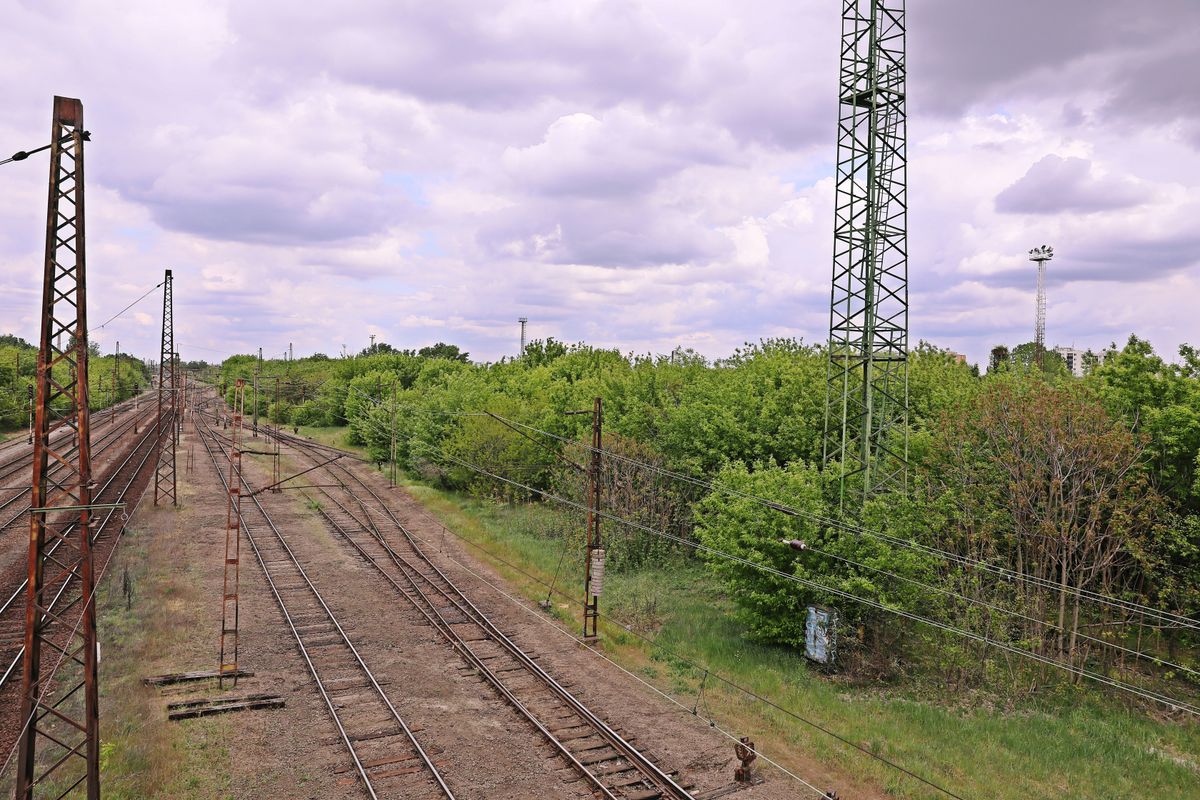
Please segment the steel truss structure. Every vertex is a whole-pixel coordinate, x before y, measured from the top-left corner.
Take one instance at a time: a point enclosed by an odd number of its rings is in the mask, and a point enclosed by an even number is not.
[[[173,279],[171,269],[166,269],[164,278],[162,324],[158,382],[158,438],[159,454],[155,474],[154,504],[158,505],[161,498],[164,502],[169,499],[172,504],[178,506],[176,474],[177,430],[175,410],[177,406],[176,391],[176,369],[173,339]]]
[[[219,666],[219,684],[222,689],[226,680],[232,680],[232,685],[236,687],[238,674],[238,647],[241,509],[241,452],[239,440],[244,414],[245,380],[240,378],[235,383],[232,407],[232,422],[230,426],[227,492],[228,492],[226,533],[225,540],[223,592]]]
[[[61,798],[83,784],[89,800],[99,799],[99,735],[96,620],[91,532],[92,486],[89,420],[84,203],[83,105],[76,99],[55,97],[51,135],[48,214],[34,421],[34,440],[24,662],[21,695],[21,730],[14,796],[20,800],[32,800],[40,787]],[[51,612],[48,605],[55,588],[72,581],[78,586],[78,597]],[[64,428],[73,435],[53,437]],[[65,333],[68,345],[60,346]]]
[[[844,509],[848,495],[864,500],[877,491],[905,488],[907,469],[907,381],[908,335],[905,65],[904,0],[843,0],[834,246],[824,444],[824,460],[839,470],[839,498]]]
[[[1045,364],[1046,338],[1045,334],[1046,322],[1046,265],[1054,256],[1053,248],[1047,245],[1043,245],[1029,250],[1029,258],[1037,265],[1037,290],[1035,314],[1035,338],[1034,343],[1035,351],[1034,356],[1035,362],[1039,369],[1043,369]]]

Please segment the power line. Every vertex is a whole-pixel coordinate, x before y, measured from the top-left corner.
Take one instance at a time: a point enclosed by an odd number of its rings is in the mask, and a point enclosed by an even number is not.
[[[443,552],[444,556],[487,585],[527,613],[573,641],[586,646],[585,650],[594,654],[605,660],[621,671],[688,713],[695,717],[695,713],[673,697],[634,673],[600,650],[590,645],[582,639],[554,624],[551,619],[536,612],[461,561]],[[829,733],[840,740],[931,787],[940,791],[957,800],[965,800],[959,796],[855,744]],[[828,794],[766,755],[756,748],[751,748],[758,756],[817,794],[821,798],[827,798]],[[722,729],[710,715],[708,719],[710,727],[736,743],[740,741],[734,734]],[[757,698],[784,713],[806,722],[803,718],[763,698]],[[753,696],[752,692],[723,679],[715,673],[705,669],[707,673]],[[528,574],[498,556],[493,557],[527,575]],[[423,537],[409,534],[430,546],[435,544]],[[473,544],[452,531],[454,536],[469,544]],[[560,590],[554,590],[556,594],[572,599]],[[622,627],[640,638],[645,638],[623,626]],[[607,614],[597,612],[599,616],[611,619]],[[686,663],[696,666],[683,657],[678,657]],[[659,646],[663,650],[674,655],[669,649]],[[830,733],[810,722],[824,732]],[[540,583],[545,583],[529,576]]]
[[[607,519],[767,573],[818,591],[824,592],[951,633],[1018,655],[1159,703],[1168,707],[1186,711],[1200,717],[1200,708],[1175,698],[1146,689],[994,639],[986,635],[967,630],[911,612],[889,606],[879,601],[861,597],[850,592],[778,570],[688,539],[649,527],[600,510],[600,515]],[[563,504],[583,510],[585,506],[554,494],[504,477],[440,451],[425,447],[436,455],[465,467]]]
[[[101,324],[88,330],[89,335],[94,331],[102,329],[107,325],[122,315],[163,285],[163,281],[154,286],[138,298]]]
[[[745,492],[644,462],[606,450],[605,456],[654,471],[660,474],[704,488],[752,501],[781,513],[802,518],[856,535],[863,535],[899,546],[917,550],[949,560],[962,566],[982,569],[1018,582],[1030,584],[1171,623],[1173,627],[1179,627],[1200,630],[1200,622],[1183,615],[1079,588],[1062,585],[1049,580],[1016,572],[1003,567],[919,543],[909,541],[867,528],[799,509]],[[591,445],[512,420],[505,422],[545,435],[565,443],[591,450]]]
[[[782,513],[813,520],[853,533],[861,533],[897,545],[932,551],[954,559],[964,566],[992,566],[933,548],[929,548],[855,526],[849,526],[839,521],[791,508],[782,504],[685,475],[606,450],[604,455],[700,486],[750,500]],[[810,546],[814,552],[846,563],[916,585],[926,590],[947,596],[1059,632],[1066,632],[1063,627],[1052,622],[1032,617],[1021,612],[971,597],[821,550]],[[503,417],[492,412],[439,412],[417,406],[411,407],[422,411],[460,416],[488,416],[532,441],[536,441],[518,429],[523,428],[590,451],[595,449],[589,445]],[[1200,675],[1196,670],[1114,642],[1110,642],[1075,630],[1075,637],[1148,661],[1157,665],[1194,675]],[[377,400],[351,387],[347,387],[377,406],[382,405],[382,400]],[[1128,603],[1119,599],[1104,597],[1099,602]],[[1160,614],[1152,608],[1137,612],[1148,616]],[[1061,585],[1047,582],[1047,588],[1064,589]],[[1048,658],[1030,651],[1020,650],[1040,658]],[[566,463],[577,466],[563,456],[558,457]],[[1013,572],[1020,579],[1029,578]],[[1054,658],[1051,663],[1062,664]],[[1165,615],[1176,616],[1168,612],[1161,612]],[[1197,627],[1194,622],[1187,627]],[[985,637],[985,641],[995,641]]]
[[[804,541],[805,550],[863,569],[867,570],[915,585],[929,591],[950,597],[1028,622],[1044,626],[1060,633],[1068,633],[1067,629],[1053,622],[1033,617],[1018,611],[964,595],[949,589],[932,585],[882,568],[874,567],[852,559],[820,549],[809,542]],[[1152,654],[1126,647],[1115,642],[1110,642],[1079,631],[1070,631],[1074,637],[1103,646],[1112,648],[1129,655],[1149,661],[1157,665],[1181,671],[1200,677],[1200,672],[1186,666],[1164,660]]]
[[[705,488],[749,500],[781,513],[807,519],[851,533],[876,538],[894,545],[917,549],[955,561],[962,566],[983,568],[996,574],[1008,573],[1015,579],[1109,605],[1137,606],[1136,613],[1161,619],[1178,618],[1186,622],[1174,622],[1177,627],[1200,628],[1198,624],[1187,618],[1103,595],[1089,596],[1095,594],[1083,590],[1028,576],[946,551],[893,537],[858,526],[852,526],[834,519],[792,508],[783,504],[640,461],[605,449],[606,456]],[[822,552],[825,556],[918,585],[928,590],[956,597],[963,601],[1060,631],[1065,630],[1055,623],[1031,617],[1020,612],[908,578],[840,556]],[[591,445],[503,417],[493,412],[441,412],[416,406],[409,407],[430,413],[490,417],[531,441],[537,441],[519,429],[523,428],[590,451],[594,449]],[[1159,665],[1196,675],[1200,673],[1188,667],[1161,659],[1153,655],[1076,631],[1075,637],[1109,647]],[[565,463],[577,468],[577,464],[558,454]],[[382,403],[358,391],[366,399],[378,405]]]
[[[865,536],[942,558],[967,568],[976,568],[992,573],[1005,580],[1027,584],[1073,596],[1161,621],[1165,626],[1200,630],[1200,623],[1183,615],[1079,588],[1062,585],[1046,579],[1024,574],[987,562],[962,556],[948,551],[914,542],[828,517],[788,506],[784,504],[651,464],[607,450],[605,456],[710,490],[749,500],[781,513],[805,519],[853,534]],[[493,412],[453,412],[430,409],[407,403],[408,408],[425,413],[452,416],[487,416],[513,429],[522,428],[589,451],[594,449],[588,444],[523,423],[505,418]],[[347,385],[350,389],[377,406],[383,403]],[[1149,655],[1141,656],[1165,666],[1178,666]],[[1109,644],[1130,653],[1139,653],[1115,644]],[[1005,613],[1014,614],[1019,612],[995,607]],[[1054,623],[1038,621],[1046,626]],[[1086,634],[1076,634],[1088,638]]]
[[[806,550],[863,569],[917,586],[927,591],[954,598],[969,604],[985,608],[991,611],[1045,627],[1060,633],[1066,633],[1067,629],[1051,621],[1035,618],[1024,613],[941,587],[932,585],[891,571],[866,564],[847,557],[826,551],[806,542]],[[1073,637],[1118,651],[1159,665],[1200,677],[1200,672],[1184,665],[1162,659],[1152,654],[1130,648],[1115,642],[1107,641],[1080,631],[1072,631]],[[487,416],[494,419],[525,438],[555,454],[559,460],[578,470],[583,468],[545,445],[520,429],[519,425],[491,412],[483,412]],[[549,465],[518,465],[506,464],[505,469],[520,469],[544,467]],[[651,467],[643,462],[634,462],[640,465]],[[606,450],[605,455],[618,455]]]
[[[713,670],[697,663],[675,651],[632,629],[630,625],[621,621],[608,612],[599,612],[601,617],[619,626],[626,632],[698,670],[702,670],[710,676],[749,697],[787,715],[900,772],[957,800],[964,800],[959,795],[864,747],[789,709]],[[538,583],[564,599],[575,600],[572,596],[487,549],[450,529],[453,536]],[[498,591],[513,599],[457,559],[443,551],[444,555],[486,582]],[[677,704],[675,700],[642,679],[638,679]],[[608,657],[593,647],[587,648],[607,659]],[[422,537],[417,537],[427,544],[435,544]],[[566,635],[576,638],[567,631],[561,631]],[[525,610],[533,612],[514,599]],[[538,614],[539,619],[550,620]],[[690,713],[695,713],[681,706]]]

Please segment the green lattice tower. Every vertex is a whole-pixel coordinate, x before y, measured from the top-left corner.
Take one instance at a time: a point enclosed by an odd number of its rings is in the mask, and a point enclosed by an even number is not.
[[[843,0],[834,246],[824,460],[839,471],[839,495],[842,508],[852,508],[875,492],[905,488],[907,469],[907,382],[908,334],[905,70],[904,0]]]

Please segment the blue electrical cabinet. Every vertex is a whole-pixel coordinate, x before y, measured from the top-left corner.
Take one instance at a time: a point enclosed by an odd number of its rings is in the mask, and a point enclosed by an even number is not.
[[[836,634],[837,614],[836,610],[810,605],[807,609],[806,630],[806,657],[815,662],[822,664],[829,664],[834,661],[836,653]]]

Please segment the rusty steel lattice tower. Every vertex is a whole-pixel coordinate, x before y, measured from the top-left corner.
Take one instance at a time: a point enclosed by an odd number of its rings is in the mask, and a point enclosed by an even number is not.
[[[34,413],[34,443],[25,635],[18,762],[14,796],[20,800],[33,798],[38,785],[53,786],[55,795],[63,796],[82,784],[91,800],[99,799],[98,663],[90,512],[93,506],[89,432],[84,203],[83,110],[79,99],[54,97],[43,293]],[[51,612],[49,606],[57,590],[73,582],[79,595]],[[44,672],[43,659],[57,667]],[[59,345],[65,332],[68,345]]]
[[[238,673],[238,651],[239,605],[241,505],[242,491],[240,435],[244,416],[245,380],[238,377],[235,384],[232,407],[232,422],[230,426],[229,451],[227,518],[225,545],[222,614],[218,680],[222,689],[226,679],[232,680],[232,685],[236,688]]]
[[[908,333],[905,63],[904,0],[843,0],[834,244],[824,458],[839,471],[839,495],[842,508],[852,494],[862,501],[875,492],[905,488],[907,471],[907,385]]]
[[[175,351],[173,341],[173,279],[171,269],[166,269],[163,287],[163,310],[158,382],[158,400],[157,433],[159,452],[155,475],[155,487],[154,502],[157,506],[160,500],[170,500],[172,504],[177,506],[176,465],[177,438],[175,429],[176,389]]]

